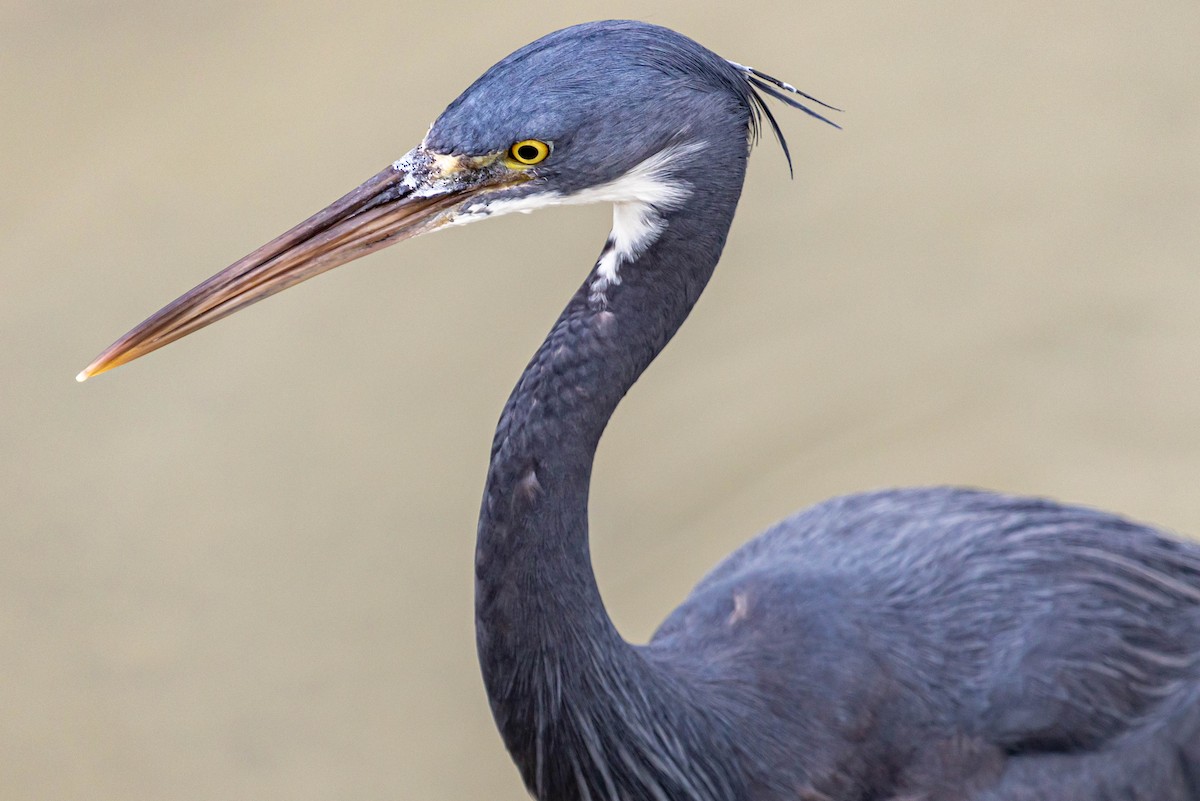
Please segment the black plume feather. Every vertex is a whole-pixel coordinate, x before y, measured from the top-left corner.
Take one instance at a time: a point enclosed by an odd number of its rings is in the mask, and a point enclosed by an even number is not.
[[[789,149],[785,138],[779,125],[761,93],[776,99],[840,130],[840,126],[811,108],[784,93],[796,95],[830,110],[841,112],[843,110],[824,102],[800,90],[789,84],[755,69],[731,61],[729,63],[746,76],[745,80],[749,84],[753,115],[751,123],[751,135],[757,141],[763,116],[765,117],[782,149],[789,166],[789,174],[794,175],[793,167]]]

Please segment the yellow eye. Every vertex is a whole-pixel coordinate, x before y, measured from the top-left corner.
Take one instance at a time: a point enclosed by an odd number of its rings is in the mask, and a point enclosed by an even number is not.
[[[529,139],[514,143],[509,150],[509,155],[512,160],[522,165],[533,165],[541,162],[550,154],[550,145],[539,140]]]

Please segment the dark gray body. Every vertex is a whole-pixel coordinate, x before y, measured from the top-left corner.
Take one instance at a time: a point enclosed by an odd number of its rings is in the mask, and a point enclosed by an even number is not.
[[[1200,801],[1200,549],[1107,514],[1040,501],[955,489],[905,490],[847,497],[816,506],[765,533],[715,568],[645,646],[630,646],[618,635],[605,610],[590,565],[587,504],[593,455],[614,408],[687,317],[717,263],[740,195],[748,152],[747,138],[764,109],[753,75],[671,31],[634,22],[586,24],[552,34],[501,61],[454,102],[432,128],[426,142],[434,152],[473,155],[499,152],[528,136],[553,142],[553,155],[531,172],[535,180],[480,200],[480,215],[496,200],[565,195],[608,183],[659,152],[683,153],[661,177],[686,190],[680,202],[654,209],[662,226],[598,298],[595,268],[571,300],[515,387],[497,427],[480,517],[476,558],[476,618],[480,662],[496,723],[531,793],[544,801],[1026,801],[1125,799]]]
[[[750,797],[787,797],[787,786],[810,786],[833,798],[1046,799],[1200,799],[1200,549],[1110,515],[1048,502],[952,488],[932,488],[855,495],[825,502],[776,526],[739,550],[712,572],[661,627],[643,653],[652,662],[690,665],[738,716],[730,725],[752,760],[786,766]],[[799,747],[806,756],[788,766],[787,750]]]

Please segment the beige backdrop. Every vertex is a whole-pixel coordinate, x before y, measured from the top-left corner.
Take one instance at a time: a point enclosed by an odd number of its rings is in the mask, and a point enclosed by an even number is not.
[[[579,20],[629,14],[674,27],[847,109],[841,133],[779,108],[797,163],[793,182],[773,141],[759,147],[722,268],[688,327],[621,408],[600,453],[592,511],[597,570],[613,615],[629,638],[642,639],[710,564],[773,519],[830,494],[889,485],[953,482],[1042,494],[1110,508],[1185,532],[1200,533],[1200,6],[1193,0],[970,3],[752,2],[299,3],[9,2],[0,13],[2,177],[0,225],[0,503],[0,798],[14,799],[522,799],[523,792],[492,727],[475,666],[471,607],[473,530],[492,426],[514,378],[604,242],[607,209],[563,209],[481,225],[406,244],[301,287],[115,373],[79,386],[71,378],[99,349],[160,305],[380,169],[416,143],[445,104],[492,62],[542,33]]]

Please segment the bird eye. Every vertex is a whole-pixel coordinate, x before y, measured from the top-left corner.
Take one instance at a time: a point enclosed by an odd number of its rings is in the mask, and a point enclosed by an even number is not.
[[[522,165],[534,165],[544,160],[550,154],[550,146],[546,143],[538,140],[531,139],[518,142],[512,145],[509,151],[509,155],[513,160]]]

